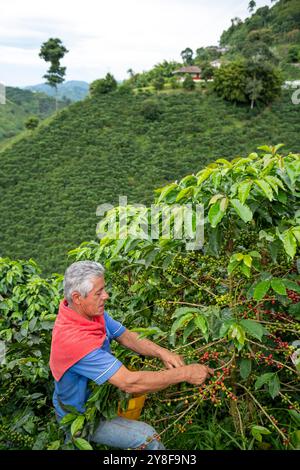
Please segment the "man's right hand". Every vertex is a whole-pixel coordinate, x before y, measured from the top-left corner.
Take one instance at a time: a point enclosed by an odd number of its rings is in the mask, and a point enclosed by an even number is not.
[[[186,381],[191,384],[196,385],[200,385],[210,376],[214,374],[214,370],[204,365],[198,364],[192,364],[184,366],[183,366],[186,370]]]

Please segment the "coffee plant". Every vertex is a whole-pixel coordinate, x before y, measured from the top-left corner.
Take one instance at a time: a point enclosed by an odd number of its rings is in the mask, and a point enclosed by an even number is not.
[[[245,158],[239,157],[230,161],[220,158],[197,173],[186,176],[180,181],[156,190],[156,207],[173,208],[165,218],[159,217],[159,236],[154,240],[145,235],[145,228],[151,217],[150,209],[131,206],[112,208],[99,223],[98,230],[103,234],[100,242],[85,242],[69,253],[70,261],[88,259],[99,261],[106,266],[106,281],[110,296],[107,307],[112,316],[123,322],[125,326],[182,355],[186,363],[199,362],[215,369],[214,376],[200,387],[183,383],[148,396],[142,418],[155,427],[167,448],[182,449],[299,449],[300,442],[299,374],[300,370],[299,310],[300,286],[300,209],[299,202],[300,154],[281,155],[279,145],[274,147],[265,146]],[[0,337],[7,351],[1,363],[0,402],[0,446],[4,449],[90,449],[98,447],[88,440],[102,415],[109,419],[117,415],[118,404],[126,409],[126,396],[107,383],[100,387],[91,383],[91,392],[84,415],[71,408],[58,427],[52,406],[53,381],[48,366],[52,327],[62,293],[62,276],[54,275],[49,279],[43,279],[34,261],[14,261],[0,258]],[[201,249],[186,249],[186,241],[161,235],[167,223],[174,230],[178,205],[188,204],[194,209],[202,203],[204,215],[204,243]],[[147,370],[159,370],[163,366],[157,359],[140,357],[116,344],[113,352],[128,367]],[[129,226],[128,234],[113,238],[112,227],[119,229],[125,213]]]

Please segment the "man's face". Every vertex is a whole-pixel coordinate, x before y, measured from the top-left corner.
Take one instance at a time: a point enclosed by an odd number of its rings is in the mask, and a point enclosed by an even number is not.
[[[76,306],[79,313],[84,317],[88,319],[92,319],[93,317],[103,315],[104,313],[104,305],[109,296],[105,290],[105,284],[104,277],[97,277],[93,279],[93,287],[89,293],[86,298],[79,296],[76,302]]]

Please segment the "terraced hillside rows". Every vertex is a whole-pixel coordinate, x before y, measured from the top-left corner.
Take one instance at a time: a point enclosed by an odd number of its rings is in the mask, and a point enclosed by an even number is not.
[[[0,154],[0,208],[3,221],[0,236],[0,255],[15,258],[34,258],[40,263],[46,273],[62,271],[68,263],[66,253],[82,241],[95,238],[96,225],[99,220],[96,215],[96,207],[102,203],[117,204],[119,195],[128,196],[128,203],[150,203],[153,199],[153,189],[200,169],[215,158],[246,154],[250,144],[252,148],[267,143],[286,142],[285,151],[300,151],[300,107],[291,103],[291,92],[285,91],[282,98],[265,109],[255,109],[253,113],[246,107],[240,107],[227,103],[210,93],[174,91],[153,96],[122,94],[117,92],[77,103],[60,112],[47,124],[42,124],[37,130]],[[149,103],[159,111],[154,116],[144,112]]]

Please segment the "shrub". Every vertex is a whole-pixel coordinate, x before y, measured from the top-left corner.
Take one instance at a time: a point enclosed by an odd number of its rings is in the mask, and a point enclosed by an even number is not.
[[[113,76],[109,73],[108,72],[105,78],[96,80],[90,84],[90,93],[91,97],[103,94],[109,93],[117,89],[117,82]]]
[[[34,130],[39,124],[39,118],[35,116],[30,116],[25,122],[25,127],[29,130]]]

